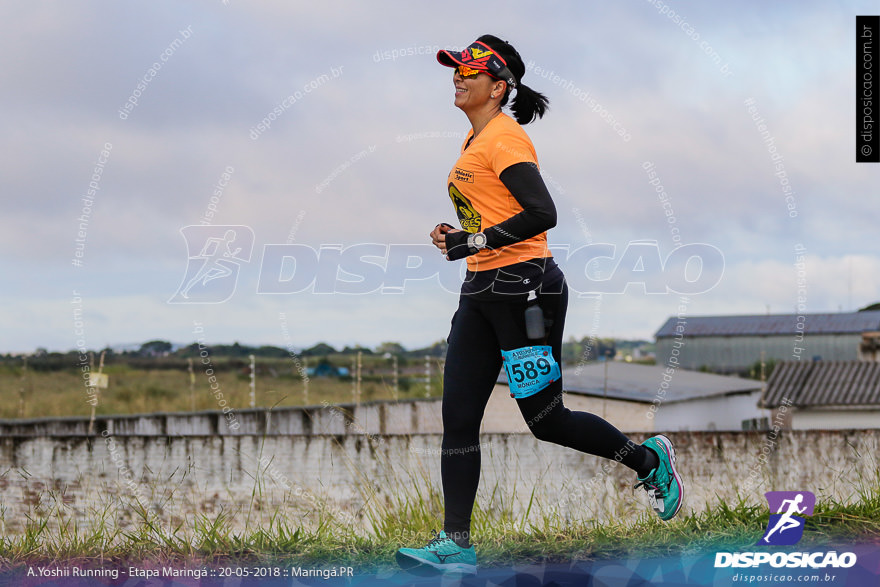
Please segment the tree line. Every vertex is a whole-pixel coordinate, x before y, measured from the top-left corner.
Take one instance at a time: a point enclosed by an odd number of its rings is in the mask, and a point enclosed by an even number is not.
[[[423,348],[407,349],[399,342],[384,342],[374,348],[357,345],[337,348],[323,341],[307,348],[293,350],[271,345],[250,346],[238,343],[205,345],[201,346],[196,342],[186,345],[174,345],[171,341],[157,339],[145,342],[135,349],[115,350],[109,347],[89,352],[90,360],[96,362],[103,352],[105,365],[123,365],[134,368],[148,368],[168,369],[187,368],[188,360],[200,358],[206,350],[218,366],[237,368],[249,364],[250,356],[264,360],[315,359],[314,364],[324,362],[348,364],[359,352],[364,360],[374,363],[396,356],[402,364],[414,364],[425,357],[440,358],[445,356],[447,344],[443,339]],[[653,345],[645,341],[624,341],[605,338],[583,338],[579,340],[573,337],[563,343],[562,356],[564,365],[613,358],[623,353],[634,353],[639,348],[643,353],[653,351]],[[17,368],[25,367],[38,371],[54,371],[68,369],[82,364],[80,351],[52,352],[40,347],[35,352],[27,355],[15,354],[0,355],[0,364]]]

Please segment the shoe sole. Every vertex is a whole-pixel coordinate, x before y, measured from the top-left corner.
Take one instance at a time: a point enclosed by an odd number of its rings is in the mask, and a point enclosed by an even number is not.
[[[680,510],[684,500],[684,492],[683,483],[679,474],[675,466],[675,453],[674,448],[670,440],[664,435],[655,435],[662,443],[664,450],[666,450],[674,478],[678,486],[679,492],[679,497],[678,504],[674,512],[665,521],[672,519]]]
[[[398,551],[395,556],[397,562],[401,569],[410,572],[417,574],[419,570],[425,570],[425,566],[440,572],[459,572],[467,574],[477,574],[476,565],[460,563],[449,563],[443,564],[415,558],[407,554],[402,553]]]

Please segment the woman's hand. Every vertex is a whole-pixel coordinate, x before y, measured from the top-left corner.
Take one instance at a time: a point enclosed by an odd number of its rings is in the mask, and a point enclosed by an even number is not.
[[[447,254],[446,241],[445,235],[448,233],[462,232],[461,230],[453,228],[451,225],[444,223],[439,224],[431,231],[430,236],[432,240],[432,244],[440,250],[445,255]]]

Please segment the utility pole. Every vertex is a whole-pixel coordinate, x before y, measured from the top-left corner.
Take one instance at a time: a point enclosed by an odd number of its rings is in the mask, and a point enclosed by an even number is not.
[[[357,358],[353,355],[352,357],[351,370],[350,374],[352,383],[352,402],[357,404]]]
[[[190,394],[191,412],[195,412],[195,400],[194,387],[196,379],[194,374],[193,363],[192,358],[188,358],[188,368],[190,383]]]
[[[361,394],[362,370],[362,351],[358,351],[357,356],[357,383],[356,406],[360,406],[359,405]]]
[[[256,377],[255,366],[255,355],[249,355],[250,363],[250,407],[255,409],[256,401],[255,378]]]
[[[398,401],[399,385],[399,381],[398,360],[397,356],[393,354],[392,358],[393,364],[393,397],[394,401]]]
[[[19,403],[19,418],[23,418],[25,413],[25,397],[27,381],[27,355],[23,355],[23,365],[21,381],[21,385],[19,395],[20,402]]]
[[[431,394],[431,368],[430,355],[425,355],[425,384],[426,386],[425,397],[429,398]]]
[[[303,393],[304,405],[309,405],[309,387],[308,364],[308,356],[303,356],[302,363],[302,371],[300,375],[303,381]]]
[[[102,376],[105,354],[106,351],[102,351],[99,360],[99,366],[97,374],[93,374],[94,362],[94,354],[90,351],[90,360],[89,387],[95,389],[95,400],[91,407],[91,412],[88,430],[89,435],[93,434],[96,414],[96,408],[99,389],[103,387],[107,387],[107,383]]]

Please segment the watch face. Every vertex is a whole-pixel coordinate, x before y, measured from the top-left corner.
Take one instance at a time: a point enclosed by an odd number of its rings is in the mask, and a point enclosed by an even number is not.
[[[486,235],[482,233],[476,233],[474,236],[474,243],[477,248],[481,248],[485,247],[487,240]]]

